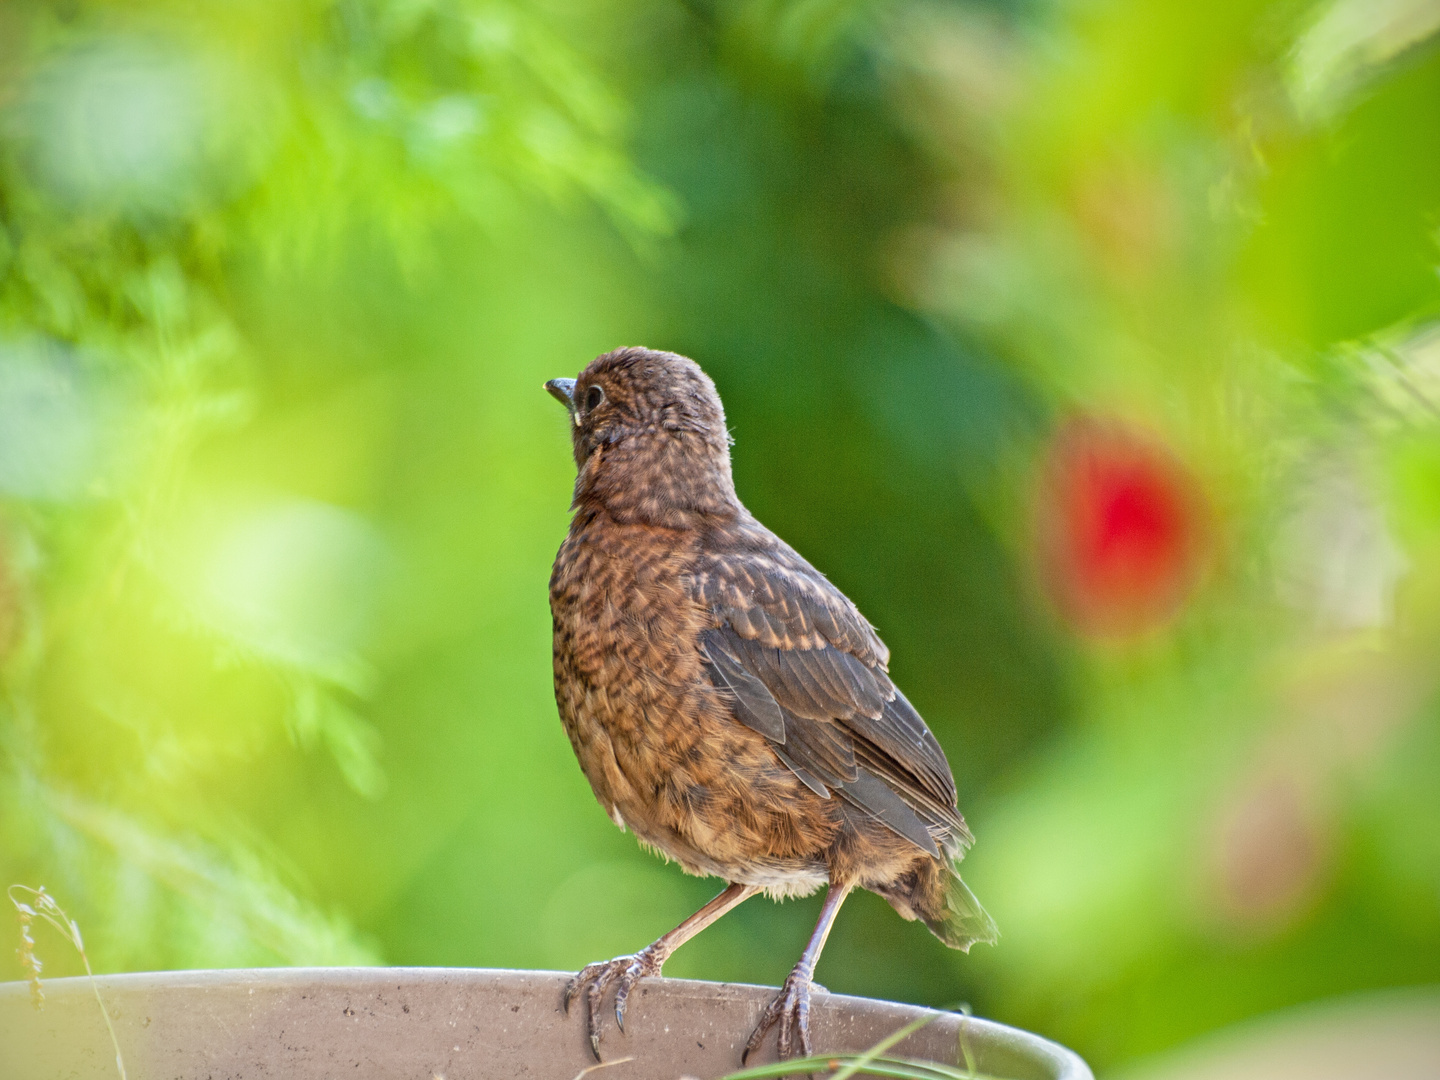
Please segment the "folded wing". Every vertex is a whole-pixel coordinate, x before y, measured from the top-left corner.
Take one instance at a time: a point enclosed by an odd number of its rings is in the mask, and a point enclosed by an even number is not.
[[[695,575],[696,592],[717,620],[702,638],[711,681],[731,699],[735,719],[766,737],[781,760],[817,795],[842,799],[936,857],[959,855],[972,839],[957,809],[954,781],[945,755],[926,724],[886,674],[888,651],[854,605],[797,554],[758,527],[750,533],[751,549],[724,551],[711,556]]]

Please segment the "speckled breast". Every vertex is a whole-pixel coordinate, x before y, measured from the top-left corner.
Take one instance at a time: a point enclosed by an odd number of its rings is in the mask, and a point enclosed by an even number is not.
[[[767,886],[798,874],[813,879],[830,815],[779,761],[762,737],[734,720],[727,701],[705,672],[698,637],[715,619],[695,597],[688,572],[695,561],[694,533],[612,522],[598,514],[576,522],[557,556],[550,592],[554,629],[554,669],[557,706],[576,756],[599,801],[616,822],[693,873],[716,874],[736,881],[760,877]]]

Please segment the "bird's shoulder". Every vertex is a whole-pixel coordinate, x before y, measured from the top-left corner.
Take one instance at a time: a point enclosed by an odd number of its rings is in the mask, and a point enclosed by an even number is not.
[[[707,531],[699,544],[689,572],[695,596],[722,622],[731,626],[742,638],[783,650],[815,650],[827,645],[858,659],[865,666],[885,671],[890,651],[853,603],[807,560],[752,516],[746,514]]]

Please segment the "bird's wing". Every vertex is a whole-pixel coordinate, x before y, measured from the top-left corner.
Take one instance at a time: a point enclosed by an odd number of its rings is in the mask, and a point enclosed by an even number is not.
[[[937,841],[953,853],[971,840],[957,809],[953,777],[942,749],[916,711],[889,679],[885,666],[889,652],[852,603],[801,557],[756,525],[742,544],[721,545],[698,566],[693,579],[698,599],[710,609],[717,623],[701,637],[712,682],[731,697],[736,720],[766,736],[783,762],[809,787],[824,798],[836,794],[938,857]]]

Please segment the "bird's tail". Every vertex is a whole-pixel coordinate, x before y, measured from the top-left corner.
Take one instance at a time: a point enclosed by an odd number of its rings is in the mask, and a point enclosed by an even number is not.
[[[912,873],[875,890],[885,897],[904,918],[922,920],[938,938],[950,947],[966,951],[977,942],[994,943],[999,935],[996,925],[960,876],[955,861],[919,860]]]
[[[992,944],[999,938],[999,931],[994,921],[959,875],[958,870],[952,865],[947,873],[939,874],[941,889],[940,903],[931,905],[919,912],[926,924],[936,936],[948,946],[967,952],[974,943]]]

